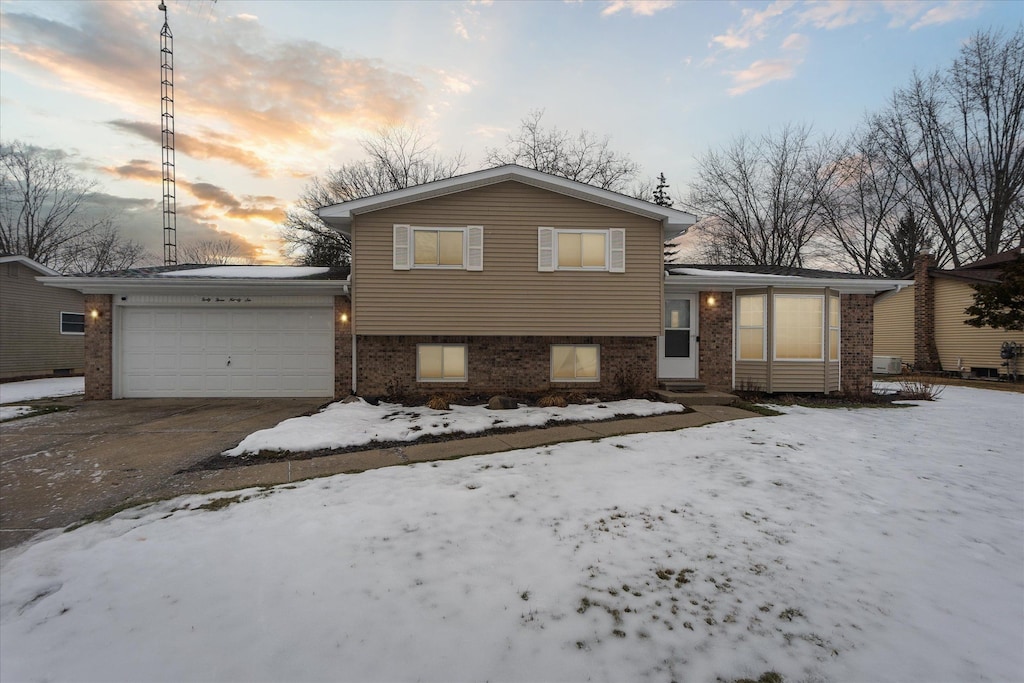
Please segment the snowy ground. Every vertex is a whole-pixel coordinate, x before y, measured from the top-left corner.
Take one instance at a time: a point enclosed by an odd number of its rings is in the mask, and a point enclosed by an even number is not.
[[[84,377],[68,377],[66,378],[52,378],[6,383],[0,384],[0,404],[8,404],[45,398],[59,397],[84,393]]]
[[[680,412],[684,409],[682,405],[644,400],[624,400],[554,408],[543,408],[521,405],[517,410],[490,410],[485,406],[452,406],[451,410],[443,411],[385,403],[374,405],[361,400],[350,403],[333,403],[314,415],[288,419],[271,428],[253,433],[223,455],[235,456],[267,450],[280,451],[310,451],[331,448],[343,448],[376,442],[413,441],[427,435],[459,433],[477,433],[498,428],[539,427],[555,422],[605,420],[620,415],[638,416]]]
[[[53,398],[84,393],[84,377],[71,377],[69,378],[52,378],[14,382],[0,384],[0,404],[9,404],[46,398]],[[31,406],[9,405],[0,405],[0,422],[35,413],[39,410]]]
[[[176,499],[49,538],[5,556],[0,571],[0,680],[583,681],[711,681],[778,671],[788,681],[1019,681],[1024,670],[1024,395],[948,386],[939,401],[905,409],[792,409],[784,416],[723,423],[672,433],[637,435],[338,476],[275,489]]]

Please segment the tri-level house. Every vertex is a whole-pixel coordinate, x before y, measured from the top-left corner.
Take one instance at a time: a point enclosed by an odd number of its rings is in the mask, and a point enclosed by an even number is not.
[[[575,390],[601,395],[646,392],[664,382],[699,381],[713,388],[819,392],[871,390],[872,296],[909,283],[814,270],[740,267],[664,266],[663,243],[693,226],[694,215],[511,164],[319,209],[320,218],[352,239],[352,271],[264,266],[207,268],[165,267],[45,282],[86,292],[87,397],[96,398],[159,396],[266,396],[423,395],[439,392],[522,395]]]

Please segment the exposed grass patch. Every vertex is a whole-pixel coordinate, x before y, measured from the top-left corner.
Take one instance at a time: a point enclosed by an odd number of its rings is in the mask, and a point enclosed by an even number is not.
[[[731,405],[733,407],[765,416],[776,416],[784,414],[765,405],[750,402],[742,400],[737,400]]]
[[[198,506],[192,509],[201,510],[219,510],[227,507],[233,504],[241,502],[246,499],[239,495],[217,498]]]

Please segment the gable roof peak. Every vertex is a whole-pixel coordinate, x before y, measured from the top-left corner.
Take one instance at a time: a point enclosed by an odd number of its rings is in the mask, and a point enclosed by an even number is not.
[[[350,233],[353,218],[360,214],[456,193],[508,181],[515,181],[557,193],[660,221],[667,238],[684,234],[696,221],[696,216],[687,212],[665,207],[609,190],[514,164],[508,164],[452,177],[319,208],[316,213],[328,225],[344,233]]]

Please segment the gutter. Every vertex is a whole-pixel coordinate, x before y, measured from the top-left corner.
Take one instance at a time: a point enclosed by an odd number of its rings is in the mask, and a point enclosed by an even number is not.
[[[349,281],[333,280],[259,279],[249,278],[188,278],[184,277],[164,278],[116,278],[59,276],[55,277],[37,277],[36,280],[47,286],[76,290],[86,294],[154,293],[173,294],[215,290],[219,293],[240,295],[261,293],[266,295],[301,294],[337,294],[340,287],[343,294],[348,295],[350,290]]]
[[[855,278],[810,278],[795,276],[761,275],[739,276],[681,275],[666,274],[664,285],[676,286],[682,289],[712,289],[732,292],[736,290],[769,287],[820,288],[830,288],[846,294],[872,294],[884,291],[895,290],[912,285],[914,280],[869,279]]]

